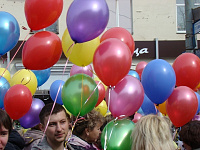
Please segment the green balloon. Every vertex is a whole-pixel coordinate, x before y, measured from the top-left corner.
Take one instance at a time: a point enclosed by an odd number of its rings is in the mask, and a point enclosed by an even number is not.
[[[135,125],[132,121],[127,119],[122,119],[124,120],[114,120],[108,123],[104,128],[102,132],[101,139],[101,144],[103,148],[103,149],[110,150],[131,150],[132,145],[133,141],[133,139],[131,135],[133,130],[135,126]]]
[[[65,107],[69,112],[75,116],[77,116],[79,113],[80,111],[80,116],[83,116],[92,110],[95,106],[98,100],[99,93],[98,92],[98,88],[96,88],[97,85],[93,79],[89,76],[85,74],[75,74],[68,79],[63,86],[61,95],[63,103]],[[90,98],[89,99],[89,100],[86,99]],[[95,88],[95,92],[94,90]]]

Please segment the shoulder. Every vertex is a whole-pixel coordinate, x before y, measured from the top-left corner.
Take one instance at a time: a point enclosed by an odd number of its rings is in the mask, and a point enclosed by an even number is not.
[[[30,149],[33,150],[52,150],[52,149],[49,145],[46,140],[46,136],[43,140],[38,143],[39,144],[33,145],[34,146]]]
[[[73,149],[76,150],[88,150],[84,147],[75,145],[71,144],[70,144]]]

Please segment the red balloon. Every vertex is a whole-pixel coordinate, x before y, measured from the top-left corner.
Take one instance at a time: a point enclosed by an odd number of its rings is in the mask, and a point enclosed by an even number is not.
[[[186,86],[180,86],[176,88],[175,88],[173,92],[170,96],[166,102],[167,112],[168,115],[173,124],[177,127],[180,127],[192,120],[192,119],[195,115],[198,108],[198,100],[194,91],[188,87]]]
[[[106,31],[102,36],[100,40],[101,43],[103,41],[110,38],[116,38],[120,40],[126,44],[129,48],[131,52],[131,55],[135,54],[134,53],[135,47],[135,43],[133,38],[131,34],[126,29],[119,27],[116,27],[112,28]]]
[[[5,95],[4,100],[4,107],[6,111],[12,119],[16,120],[20,118],[26,114],[29,110],[31,106],[32,102],[32,95],[29,89],[25,86],[21,84],[17,84],[17,85],[12,86],[7,92]]]
[[[104,100],[104,97],[105,97],[105,88],[104,85],[102,83],[99,84],[99,81],[95,81],[98,86],[99,96],[98,98],[97,104],[94,106],[97,107]],[[99,84],[99,85],[98,84]]]
[[[176,76],[176,85],[179,86],[187,86],[191,88],[191,89],[195,89],[200,82],[200,61],[199,57],[194,54],[190,53],[184,53],[180,55],[175,59],[175,60],[172,66],[175,72]]]
[[[132,121],[135,123],[139,122],[137,121],[143,116],[139,113],[135,113],[134,117]]]
[[[26,0],[25,3],[25,14],[28,25],[32,30],[39,30],[49,26],[55,22],[59,17],[61,14],[63,7],[63,0]]]
[[[131,53],[127,45],[122,42],[118,39],[114,38],[110,38],[102,42],[98,47],[95,52],[93,59],[93,63],[94,69],[98,77],[105,85],[110,86],[114,86],[122,79],[127,75],[130,69],[132,61],[132,58]]]
[[[62,47],[60,38],[55,34],[51,32],[47,31],[42,31],[35,34],[27,40],[23,48],[22,53],[22,61],[25,68],[32,70],[43,70],[49,68],[55,64],[60,58],[62,53]]]
[[[147,63],[148,62],[142,61],[140,62],[136,65],[136,71],[139,75],[141,80],[141,76],[144,68],[146,67]]]

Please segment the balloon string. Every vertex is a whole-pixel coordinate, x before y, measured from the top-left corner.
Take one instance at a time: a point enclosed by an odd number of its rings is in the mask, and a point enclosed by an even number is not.
[[[108,144],[110,140],[114,129],[116,125],[117,127],[118,123],[116,123],[116,121],[118,118],[117,116],[114,121],[114,125],[111,130],[109,137],[108,136],[107,133],[108,135],[107,130],[107,126],[106,128],[105,141],[104,146],[104,150],[107,150],[107,142]],[[106,138],[108,137],[108,139]]]
[[[82,75],[82,84],[81,97],[81,106],[80,113],[82,109],[82,107],[83,97],[82,99],[83,95],[83,73]]]
[[[52,108],[50,114],[48,118],[47,124],[46,124],[44,132],[42,137],[41,140],[42,141],[44,137],[48,126],[50,121],[50,118],[52,114],[53,110],[55,106],[55,104],[57,100],[57,98],[61,88],[61,85],[62,81],[61,81],[56,95]],[[63,79],[64,74],[69,60],[69,57],[68,57],[63,70],[62,77],[61,79]],[[73,43],[68,50],[68,52],[71,47],[72,47],[72,49],[75,43]],[[71,55],[71,50],[70,53]]]
[[[157,110],[156,105],[154,105],[156,112],[157,115],[158,113],[158,108]]]
[[[1,78],[4,74],[8,68],[15,57],[23,44],[30,33],[30,30],[27,35],[25,37],[25,39],[24,39],[15,53],[7,66],[2,74],[2,76],[0,76],[0,80]]]
[[[177,134],[177,130],[179,129],[176,129],[174,135],[173,134],[173,139],[174,141]]]
[[[108,111],[110,111],[110,99],[111,87],[109,87],[109,91],[108,100]]]
[[[101,83],[101,81],[99,81],[99,82],[95,88],[87,99],[84,104],[85,105],[94,93],[95,91]]]
[[[107,133],[107,128],[106,126],[105,138],[104,136],[105,141],[104,146],[104,150],[107,150],[107,137],[108,131]]]
[[[67,143],[70,139],[72,135],[72,133],[75,127],[75,123],[76,124],[78,120],[82,120],[80,119],[78,119],[78,118],[80,114],[80,111],[76,118],[71,130],[71,133],[67,141]]]
[[[67,54],[69,50],[72,49],[75,44],[75,42],[73,42],[71,46],[70,44],[70,46],[66,52]],[[70,53],[71,55],[71,52]]]
[[[4,63],[7,58],[3,59],[5,58],[1,57],[3,65]]]

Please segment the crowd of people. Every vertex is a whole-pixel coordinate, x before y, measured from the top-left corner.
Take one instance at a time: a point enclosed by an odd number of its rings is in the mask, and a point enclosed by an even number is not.
[[[114,118],[110,115],[106,118],[110,118],[108,120],[104,117],[98,112],[94,110],[83,116],[78,117],[72,116],[71,118],[62,105],[56,103],[52,111],[53,103],[50,103],[45,105],[41,111],[39,116],[40,120],[40,124],[27,130],[24,135],[20,135],[18,131],[14,129],[13,124],[13,120],[9,116],[4,110],[0,109],[0,150],[97,150],[106,149],[101,146],[100,136],[102,130],[108,122]],[[133,130],[132,135],[133,142],[132,146],[132,150],[200,150],[200,121],[191,121],[186,124],[179,129],[178,136],[178,140],[175,140],[173,133],[173,126],[171,122],[168,117],[164,117],[157,115],[150,114],[142,117],[140,119],[136,124]],[[182,141],[183,143],[180,148],[176,143]]]

